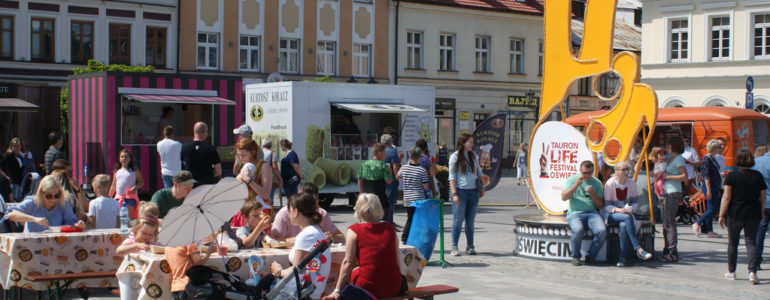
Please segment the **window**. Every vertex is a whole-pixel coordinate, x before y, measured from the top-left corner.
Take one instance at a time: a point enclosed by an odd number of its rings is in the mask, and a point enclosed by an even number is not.
[[[4,16],[0,15],[0,57],[7,58],[12,58],[13,56],[14,28],[14,16]]]
[[[455,70],[455,34],[440,34],[439,39],[440,62],[439,67],[440,70]]]
[[[336,75],[336,43],[328,41],[319,41],[317,47],[317,74],[326,75]]]
[[[31,28],[31,58],[34,60],[53,61],[54,57],[54,33],[55,35],[54,24],[55,20],[51,18],[31,18],[32,25]]]
[[[759,14],[754,16],[754,57],[770,57],[770,14]]]
[[[490,37],[482,36],[476,36],[475,39],[475,72],[489,72],[490,70],[489,52],[490,46]]]
[[[218,37],[219,35],[216,33],[200,33],[199,31],[197,42],[197,69],[205,69],[214,70],[218,69],[218,46],[219,48]]]
[[[756,106],[755,106],[754,110],[763,114],[770,114],[770,106],[766,104],[763,103]]]
[[[160,27],[147,27],[146,32],[146,64],[155,66],[157,68],[166,68],[166,50],[167,32],[166,28]]]
[[[371,46],[370,44],[353,44],[353,60],[352,64],[353,68],[353,75],[359,77],[367,77],[371,74],[370,70]]]
[[[407,32],[407,68],[412,69],[422,69],[422,32]]]
[[[110,24],[109,29],[109,64],[121,64],[130,65],[130,39],[131,25],[127,24]]]
[[[544,50],[544,44],[543,40],[539,40],[538,43],[538,75],[542,75],[543,74]]]
[[[510,73],[523,74],[523,61],[524,41],[519,39],[510,39]]]
[[[711,58],[715,60],[729,58],[730,52],[730,18],[726,16],[720,17],[711,17]]]
[[[279,56],[280,62],[279,67],[279,71],[283,72],[292,73],[299,73],[299,39],[280,39],[279,46]]]
[[[74,63],[85,64],[89,59],[93,58],[93,22],[81,21],[71,21],[71,62]]]
[[[260,52],[261,40],[260,36],[253,36],[241,35],[239,43],[239,69],[246,71],[260,71]]]
[[[673,62],[679,62],[686,61],[688,57],[688,20],[671,20],[670,38],[670,60]]]

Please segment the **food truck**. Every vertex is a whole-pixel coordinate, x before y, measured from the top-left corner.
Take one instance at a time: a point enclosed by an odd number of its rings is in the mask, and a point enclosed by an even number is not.
[[[692,146],[701,158],[707,153],[706,145],[711,139],[724,138],[727,142],[726,147],[723,153],[726,159],[726,166],[729,171],[734,169],[734,156],[737,150],[746,149],[753,151],[754,147],[758,145],[767,144],[770,125],[770,118],[763,114],[747,109],[731,107],[688,107],[684,108],[659,108],[657,122],[651,145],[665,147],[667,138],[671,136],[680,136],[691,141]],[[585,134],[585,130],[593,116],[598,116],[606,112],[606,110],[599,110],[583,113],[569,117],[565,121]],[[604,131],[598,126],[598,130],[591,130],[590,135],[593,140],[599,140]],[[608,154],[612,155],[618,152],[616,147],[607,149]]]
[[[300,167],[306,181],[310,181],[319,186],[323,205],[328,206],[337,194],[346,194],[352,204],[358,191],[356,174],[361,164],[372,157],[372,146],[377,143],[385,127],[393,127],[398,133],[394,144],[404,153],[419,139],[425,139],[433,151],[435,146],[434,109],[434,87],[390,85],[290,81],[286,82],[249,84],[245,87],[246,117],[258,141],[267,137],[273,141],[273,151],[279,152],[279,159],[285,156],[278,145],[281,139],[287,139],[293,143],[293,147],[300,159]]]
[[[161,127],[170,124],[175,128],[174,138],[182,143],[193,140],[193,124],[199,121],[205,122],[209,127],[209,142],[216,147],[229,149],[228,145],[233,145],[235,137],[231,131],[234,126],[243,122],[243,108],[242,77],[220,76],[206,76],[154,73],[99,72],[69,76],[69,129],[68,140],[69,158],[73,166],[73,175],[79,183],[87,183],[94,175],[102,173],[112,175],[120,149],[128,149],[133,154],[136,166],[141,170],[145,183],[139,194],[151,193],[163,187],[160,169],[160,160],[156,150],[156,143],[162,138]]]

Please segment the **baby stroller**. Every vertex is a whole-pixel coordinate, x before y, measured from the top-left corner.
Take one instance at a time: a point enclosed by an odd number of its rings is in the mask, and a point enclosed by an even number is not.
[[[704,201],[705,197],[700,191],[696,190],[693,192],[692,186],[690,190],[689,196],[684,196],[678,207],[676,217],[677,221],[681,223],[686,225],[690,225],[694,223],[699,219],[701,214],[696,208],[699,208]]]
[[[323,240],[296,266],[292,267],[292,276],[287,276],[279,281],[273,288],[266,292],[273,280],[272,274],[265,277],[255,286],[247,285],[236,276],[228,273],[217,271],[205,266],[194,266],[185,273],[191,279],[185,289],[188,300],[215,299],[259,300],[268,299],[305,299],[314,292],[314,286],[309,282],[301,282],[299,274],[303,272],[309,262],[328,248],[330,244],[327,240]],[[292,281],[296,282],[296,291],[283,288]]]

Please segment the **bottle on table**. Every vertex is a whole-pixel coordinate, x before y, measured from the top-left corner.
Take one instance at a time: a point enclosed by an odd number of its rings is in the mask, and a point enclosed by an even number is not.
[[[120,232],[123,233],[127,233],[129,230],[129,214],[128,209],[125,204],[124,202],[120,210],[119,214],[120,218]]]

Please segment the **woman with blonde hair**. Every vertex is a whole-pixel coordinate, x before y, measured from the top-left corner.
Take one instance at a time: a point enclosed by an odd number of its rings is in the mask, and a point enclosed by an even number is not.
[[[272,186],[272,168],[257,156],[260,151],[259,147],[255,141],[251,139],[241,139],[235,144],[236,155],[242,165],[236,167],[236,178],[247,185],[249,189],[248,199],[260,202],[267,215],[273,216],[273,208],[270,204],[269,194]],[[239,210],[233,217],[230,223],[231,227],[240,227],[245,225],[247,216],[242,216]]]
[[[26,223],[24,232],[38,232],[46,230],[50,226],[60,226],[73,225],[82,229],[85,227],[85,223],[75,217],[70,206],[64,199],[65,192],[54,177],[49,175],[42,179],[34,196],[27,196],[24,201],[14,208],[8,213],[8,219],[15,222],[22,222]]]
[[[341,299],[340,291],[349,283],[365,289],[378,298],[395,296],[401,292],[403,281],[398,261],[398,242],[394,226],[388,222],[380,222],[383,212],[379,199],[375,194],[363,193],[358,198],[354,210],[359,223],[351,225],[348,229],[346,237],[346,251],[335,290],[324,299]],[[358,267],[354,266],[358,260]]]
[[[13,196],[16,201],[21,198],[21,185],[24,173],[23,165],[23,161],[21,153],[21,147],[22,149],[21,141],[18,137],[14,137],[10,142],[6,152],[0,160],[0,168],[9,181],[11,185]]]
[[[706,210],[693,226],[693,230],[696,237],[700,237],[701,231],[711,238],[720,238],[722,236],[713,231],[713,222],[714,216],[717,211],[721,197],[722,189],[722,178],[719,171],[720,166],[715,157],[722,152],[723,149],[719,140],[713,139],[708,142],[706,147],[708,152],[701,161],[700,169],[701,177],[703,180],[702,187],[702,191],[706,198]]]

